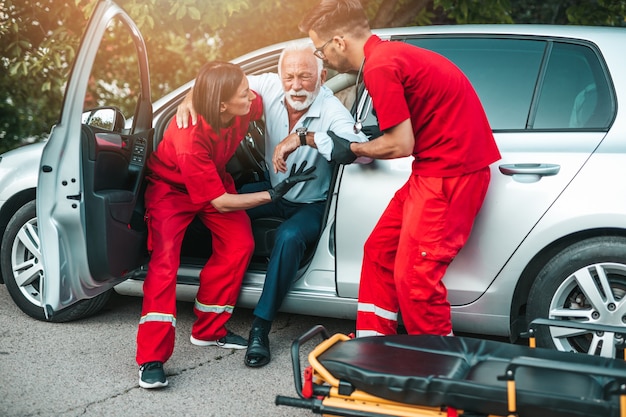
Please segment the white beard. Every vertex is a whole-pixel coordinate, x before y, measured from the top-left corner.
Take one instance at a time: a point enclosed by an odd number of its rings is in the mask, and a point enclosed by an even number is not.
[[[292,108],[297,111],[302,111],[308,108],[312,104],[316,97],[319,92],[319,89],[313,92],[311,92],[304,90],[297,92],[292,89],[285,93],[285,98],[288,104]],[[307,97],[303,102],[293,100],[293,96],[298,96]]]

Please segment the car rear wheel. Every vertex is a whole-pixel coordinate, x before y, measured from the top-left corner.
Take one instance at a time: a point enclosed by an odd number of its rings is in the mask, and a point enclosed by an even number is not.
[[[581,241],[566,248],[548,262],[540,272],[531,290],[528,301],[527,318],[529,322],[538,317],[583,322],[623,327],[626,334],[626,239],[621,237],[599,237]],[[585,331],[568,328],[542,327],[537,330],[537,342],[539,346],[554,348],[564,351],[572,351],[609,357],[616,357],[617,348],[623,341],[623,335],[618,333]]]
[[[24,313],[38,320],[46,320],[41,300],[41,287],[44,276],[37,225],[36,203],[34,199],[21,207],[14,215],[7,226],[1,245],[1,258],[2,272],[8,292],[15,303]],[[56,322],[65,322],[80,319],[96,313],[104,307],[110,297],[112,289],[91,299],[81,301],[55,314],[51,321]]]

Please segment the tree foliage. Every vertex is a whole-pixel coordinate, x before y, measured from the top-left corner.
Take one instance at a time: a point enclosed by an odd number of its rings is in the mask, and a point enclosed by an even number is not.
[[[300,17],[319,0],[292,0],[288,2],[279,0],[117,0],[139,26],[146,40],[150,62],[153,99],[160,97],[193,77],[203,63],[211,59],[227,60],[267,45],[305,36],[296,29]],[[0,151],[10,149],[29,140],[39,140],[46,135],[59,116],[64,86],[83,32],[97,0],[0,0]],[[374,28],[437,24],[494,23],[538,23],[625,26],[626,0],[361,0]]]

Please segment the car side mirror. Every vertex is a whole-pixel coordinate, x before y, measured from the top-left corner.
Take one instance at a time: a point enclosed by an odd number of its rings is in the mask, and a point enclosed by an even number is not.
[[[82,123],[91,126],[114,132],[122,132],[126,122],[124,115],[122,114],[120,110],[114,107],[101,107],[86,111],[82,115]]]

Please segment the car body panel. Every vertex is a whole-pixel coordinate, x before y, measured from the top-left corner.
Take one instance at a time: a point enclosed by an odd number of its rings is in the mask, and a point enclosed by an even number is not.
[[[536,147],[536,143],[528,140],[528,134],[497,134],[496,136],[503,158],[492,165],[492,177],[487,197],[476,221],[469,241],[450,266],[444,279],[451,304],[455,306],[471,303],[483,294],[491,282],[484,277],[495,277],[531,230],[578,172],[603,137],[604,133],[557,133],[537,134],[537,140],[555,145],[545,150],[545,155],[527,151]],[[392,161],[378,161],[367,166],[353,165],[345,168],[341,181],[342,190],[338,201],[337,230],[338,257],[342,260],[338,265],[338,276],[356,278],[350,281],[343,280],[338,283],[339,295],[356,298],[362,251],[362,243],[394,193],[407,179],[410,172],[411,157]],[[498,168],[505,165],[524,165],[547,164],[559,167],[557,175],[541,176],[531,172],[527,174],[505,175]],[[374,199],[362,191],[367,189],[385,190]],[[367,217],[354,212],[354,207],[367,207]],[[515,222],[511,222],[511,215],[523,208],[524,216],[517,217]],[[503,230],[507,231],[504,238],[500,238]],[[507,194],[507,199],[496,198]],[[568,147],[572,142],[576,142],[576,146]]]

